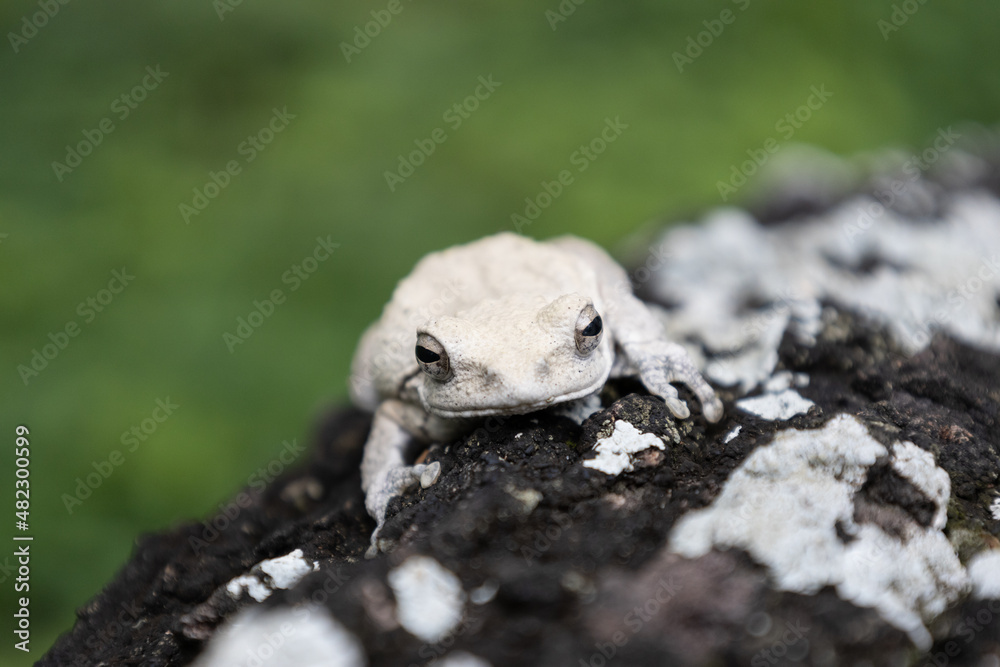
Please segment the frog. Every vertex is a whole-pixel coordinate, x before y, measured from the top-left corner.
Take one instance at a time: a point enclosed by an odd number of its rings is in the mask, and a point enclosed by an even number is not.
[[[503,232],[425,255],[397,285],[379,318],[363,332],[351,365],[350,393],[353,404],[374,414],[363,452],[360,472],[366,510],[376,523],[367,557],[392,548],[381,536],[389,501],[417,486],[430,488],[441,475],[441,462],[408,462],[408,455],[415,446],[450,442],[474,428],[479,419],[494,416],[527,414],[595,396],[610,378],[636,376],[650,393],[662,399],[673,416],[684,421],[692,414],[672,383],[685,384],[699,401],[706,421],[719,422],[724,405],[681,345],[668,339],[654,309],[635,295],[626,272],[601,246],[571,234],[541,241],[511,232]]]

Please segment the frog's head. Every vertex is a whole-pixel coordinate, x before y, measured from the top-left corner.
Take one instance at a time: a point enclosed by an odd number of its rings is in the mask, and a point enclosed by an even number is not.
[[[541,297],[514,296],[484,301],[452,317],[439,317],[418,328],[415,353],[423,376],[418,390],[424,409],[444,418],[526,413],[592,394],[601,388],[609,375],[613,360],[612,341],[604,333],[602,320],[591,299],[577,294],[567,294],[552,300]]]

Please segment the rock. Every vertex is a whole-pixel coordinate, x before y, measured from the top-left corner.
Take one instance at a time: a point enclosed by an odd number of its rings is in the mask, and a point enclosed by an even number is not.
[[[638,280],[644,297],[662,304],[665,327],[701,359],[727,405],[724,419],[714,426],[697,417],[679,422],[635,381],[612,382],[588,405],[488,420],[467,436],[424,453],[443,467],[438,483],[392,501],[384,536],[399,542],[396,551],[371,561],[363,558],[373,524],[364,509],[357,466],[370,417],[349,408],[333,412],[319,430],[309,463],[276,479],[263,493],[248,489],[215,518],[140,539],[132,558],[39,664],[246,665],[524,665],[873,664],[998,665],[1000,661],[1000,208],[995,158],[953,150],[932,172],[832,179],[811,193],[761,208],[766,224],[735,208],[711,213],[705,226],[668,228],[657,246],[670,261]],[[865,183],[861,190],[834,193],[836,183]]]

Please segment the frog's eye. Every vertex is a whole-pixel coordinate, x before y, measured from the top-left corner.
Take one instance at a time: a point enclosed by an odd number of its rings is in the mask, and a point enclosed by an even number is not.
[[[444,381],[450,378],[451,372],[449,357],[441,343],[431,336],[425,333],[419,333],[415,350],[416,359],[422,371],[436,380]]]
[[[592,305],[588,305],[581,312],[578,318],[575,335],[576,344],[578,351],[582,354],[587,355],[597,348],[601,341],[603,330],[603,324],[602,319]]]

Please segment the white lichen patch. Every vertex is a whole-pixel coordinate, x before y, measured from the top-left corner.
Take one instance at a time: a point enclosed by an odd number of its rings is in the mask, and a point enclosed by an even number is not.
[[[994,499],[990,507],[991,514],[994,520],[1000,520],[1000,497]]]
[[[488,581],[469,592],[469,599],[473,604],[480,605],[486,604],[493,600],[499,589],[499,584],[494,581]]]
[[[890,451],[870,436],[862,423],[850,415],[837,415],[823,429],[808,431],[790,429],[777,434],[771,444],[756,449],[733,474],[710,507],[683,516],[674,527],[669,543],[670,550],[690,558],[700,557],[714,548],[742,548],[768,569],[778,588],[811,595],[825,586],[834,586],[841,597],[861,606],[874,608],[889,623],[907,632],[916,645],[926,650],[932,639],[923,624],[941,612],[967,588],[967,576],[950,544],[938,527],[907,526],[903,539],[887,534],[874,524],[857,524],[854,520],[854,495],[865,482],[868,468]],[[913,479],[940,481],[932,460],[916,453],[907,442],[892,448],[903,457],[900,465]],[[838,527],[853,538],[847,544],[838,537]],[[932,498],[945,508],[948,496]]]
[[[793,373],[787,370],[775,372],[764,384],[764,391],[767,393],[777,393],[792,387],[805,387],[809,385],[809,378],[808,374],[799,372]]]
[[[855,535],[856,539],[844,549],[839,580],[834,582],[839,596],[857,605],[876,609],[887,622],[908,633],[915,645],[924,650],[931,648],[932,638],[924,624],[943,612],[968,589],[968,578],[952,547],[941,531],[912,524],[906,526],[902,539],[889,535],[873,524],[863,524]]]
[[[319,569],[318,562],[305,560],[301,549],[297,549],[284,556],[265,560],[254,566],[248,574],[236,577],[226,584],[226,590],[234,598],[238,599],[246,592],[255,600],[260,602],[266,599],[277,589],[289,589],[308,573]]]
[[[908,480],[936,504],[936,511],[931,527],[942,531],[947,522],[947,506],[950,495],[950,478],[946,471],[936,466],[933,455],[910,442],[900,442],[893,445],[893,467],[900,475]]]
[[[640,432],[629,422],[622,420],[615,420],[614,429],[610,437],[599,439],[594,449],[598,454],[596,458],[584,461],[583,466],[601,471],[609,475],[617,475],[625,471],[633,471],[632,455],[654,447],[661,450],[666,449],[663,440],[654,434]]]
[[[256,602],[260,602],[268,598],[274,590],[264,584],[261,579],[254,575],[242,575],[233,579],[225,585],[229,594],[235,599],[240,598],[244,592],[248,593]]]
[[[527,516],[534,510],[543,498],[542,493],[532,488],[519,488],[510,483],[505,486],[505,491],[519,503],[517,513],[522,516]]]
[[[786,389],[773,393],[766,393],[762,395],[738,400],[735,406],[748,413],[753,414],[770,421],[787,420],[796,415],[807,413],[814,403],[798,394],[794,389]]]
[[[980,599],[1000,599],[1000,549],[992,549],[978,553],[969,561],[967,570],[971,585],[973,596]]]
[[[194,663],[194,667],[229,667],[233,665],[266,665],[270,667],[363,667],[368,664],[361,642],[322,607],[314,605],[295,607],[282,607],[265,610],[254,608],[240,613],[220,629],[208,644],[205,650]]]
[[[735,427],[724,436],[723,442],[727,444],[736,438],[739,434],[742,428],[742,425],[738,425]]]
[[[719,384],[727,386],[738,385],[742,393],[746,393],[767,379],[778,361],[777,349],[788,321],[786,317],[774,322],[754,341],[739,349],[734,348],[708,361],[706,365],[706,375]]]
[[[458,626],[462,619],[466,596],[459,578],[434,559],[426,556],[411,556],[400,566],[389,572],[388,582],[397,600],[397,617],[401,625],[410,633],[426,642],[435,643],[445,638]]]
[[[285,556],[263,561],[259,564],[260,569],[271,578],[272,585],[276,588],[288,589],[308,573],[319,569],[318,562],[311,563],[304,558],[302,549],[297,549]]]
[[[924,349],[938,330],[972,344],[1000,351],[995,298],[1000,286],[1000,201],[988,194],[965,191],[948,197],[944,219],[921,223],[903,219],[869,197],[855,197],[819,217],[788,226],[765,227],[739,209],[720,209],[710,214],[701,226],[671,227],[657,246],[670,258],[649,283],[658,299],[675,304],[662,320],[671,340],[700,340],[713,354],[706,368],[707,375],[720,384],[739,385],[744,394],[770,377],[778,359],[777,350],[786,327],[802,344],[810,344],[823,327],[823,301],[841,304],[885,327],[898,345],[911,354]]]

